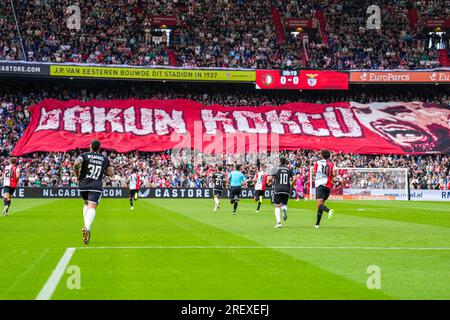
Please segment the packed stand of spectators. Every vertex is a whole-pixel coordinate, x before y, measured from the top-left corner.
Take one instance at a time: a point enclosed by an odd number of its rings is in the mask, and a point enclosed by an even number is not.
[[[20,45],[20,40],[16,28],[12,7],[9,4],[3,3],[0,6],[0,60],[24,60]]]
[[[169,65],[169,50],[175,50],[178,65],[185,66],[254,68],[259,67],[277,67],[281,61],[279,49],[275,47],[275,39],[270,16],[270,1],[219,0],[214,3],[204,0],[188,1],[144,0],[92,1],[82,0],[78,1],[81,19],[81,30],[69,30],[66,25],[68,14],[65,9],[74,3],[67,0],[25,0],[16,3],[27,61],[77,62],[109,64],[146,65]],[[154,30],[160,26],[151,26],[151,16],[177,16],[178,26],[167,36],[166,32],[158,33]],[[5,15],[11,11],[6,3]],[[11,60],[17,60],[17,55]]]
[[[316,151],[298,150],[279,154],[259,155],[249,154],[216,156],[196,153],[165,151],[167,152],[149,153],[137,152],[121,154],[116,152],[102,151],[108,154],[114,171],[114,178],[105,178],[104,185],[115,187],[128,187],[129,179],[133,168],[137,168],[141,177],[143,187],[192,188],[212,187],[212,174],[216,171],[218,166],[223,166],[226,175],[233,170],[235,164],[239,163],[250,187],[254,185],[259,164],[267,173],[276,162],[280,155],[287,157],[297,179],[304,179],[305,193],[309,190],[309,168],[313,166],[314,162],[320,159],[320,153]],[[365,155],[334,153],[331,160],[335,162],[337,167],[374,168],[408,168],[410,172],[410,189],[450,190],[450,155],[401,156],[381,155]],[[36,187],[77,187],[77,180],[74,175],[73,166],[74,162],[81,150],[62,153],[36,153],[19,158],[18,165],[21,171],[20,175],[19,186]],[[377,173],[379,172],[364,173],[347,170],[338,170],[332,187],[336,190],[345,188],[362,189],[370,188],[395,189],[405,189],[406,184],[405,175],[396,171]],[[7,164],[7,158],[0,158],[0,170]]]
[[[429,19],[445,19],[450,17],[450,0],[415,0],[415,6],[422,20]]]
[[[64,81],[44,83],[37,87],[35,83],[21,80],[0,81],[0,166],[4,166],[13,147],[20,137],[30,120],[29,107],[38,103],[46,98],[65,100],[75,99],[85,101],[94,99],[99,100],[122,99],[134,98],[139,99],[173,99],[178,98],[191,99],[207,105],[218,104],[229,106],[248,106],[271,105],[276,106],[291,102],[331,103],[338,101],[354,101],[365,103],[380,101],[418,101],[439,103],[450,107],[450,91],[442,86],[405,88],[391,88],[388,92],[383,88],[374,88],[370,90],[356,89],[348,91],[312,92],[263,92],[237,85],[211,87],[211,85],[166,83],[165,85],[143,83],[125,84],[119,82],[105,83],[102,87],[84,82]],[[137,166],[144,175],[147,186],[164,185],[175,186],[204,186],[209,184],[207,178],[212,168],[206,163],[202,165],[202,160],[183,158],[176,163],[172,163],[170,155],[165,153],[127,154],[117,154],[113,152],[109,155],[113,159],[117,176],[114,181],[108,181],[110,185],[123,185],[131,166]],[[448,172],[449,164],[449,156],[400,157],[390,156],[335,155],[335,160],[340,167],[389,167],[410,168],[412,175],[411,182],[414,188],[441,188],[449,182]],[[51,185],[66,186],[76,186],[72,173],[72,166],[77,151],[68,153],[41,153],[25,156],[20,161],[23,168],[22,185],[47,186]],[[309,167],[313,161],[317,160],[317,153],[306,151],[300,151],[287,155],[295,163],[301,159],[295,166],[303,168]],[[238,160],[243,163],[252,162],[249,158],[226,158],[229,167]],[[255,175],[256,165],[243,168],[249,176]],[[350,183],[342,173],[343,179],[337,187]]]
[[[22,52],[10,0],[6,1],[0,8],[0,60],[17,60],[139,65],[170,65],[172,52],[177,65],[191,67],[285,68],[297,68],[302,66],[302,41],[288,35],[285,43],[277,44],[270,8],[279,8],[284,18],[313,18],[319,5],[326,17],[328,43],[324,43],[317,30],[309,33],[308,55],[309,59],[306,67],[331,69],[367,68],[372,69],[413,68],[429,68],[438,66],[437,50],[428,50],[427,32],[423,28],[423,18],[415,30],[410,30],[407,12],[409,1],[402,0],[354,1],[300,1],[263,0],[259,1],[239,0],[220,0],[212,2],[204,0],[120,0],[114,1],[80,0],[76,3],[80,8],[80,29],[69,29],[66,21],[73,22],[73,12],[67,12],[67,7],[75,3],[68,0],[13,0],[23,41],[25,56]],[[425,17],[448,16],[448,0],[416,1],[418,10]],[[377,4],[381,9],[382,24],[380,30],[366,30],[367,6]],[[151,17],[160,15],[177,17],[178,25],[172,28],[169,34],[156,30],[161,26],[152,26]]]
[[[313,68],[334,69],[413,69],[434,68],[439,66],[439,62],[437,50],[428,48],[428,38],[427,31],[423,29],[423,19],[419,22],[417,28],[411,31],[408,14],[408,8],[411,4],[407,1],[389,0],[370,1],[372,0],[356,1],[349,0],[341,1],[309,1],[300,3],[294,0],[289,2],[279,1],[286,13],[289,17],[315,19],[315,10],[322,10],[326,18],[328,43],[324,43],[321,38],[313,37],[309,39],[308,51],[310,58],[308,66]],[[379,29],[367,29],[367,22],[369,15],[365,12],[370,5],[379,5],[381,20]],[[446,1],[433,1],[438,6]]]

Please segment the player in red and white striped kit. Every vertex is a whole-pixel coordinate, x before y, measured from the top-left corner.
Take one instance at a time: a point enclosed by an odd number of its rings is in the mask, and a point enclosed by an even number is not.
[[[136,168],[134,168],[129,180],[130,200],[129,198],[131,208],[129,209],[134,210],[133,201],[137,201],[138,197],[138,193],[140,189],[141,185],[141,178]]]
[[[255,184],[255,193],[254,200],[258,202],[256,212],[259,213],[260,208],[266,188],[267,180],[268,175],[263,171],[265,170],[260,170],[257,174]]]
[[[11,157],[9,161],[9,165],[7,165],[4,169],[2,177],[3,183],[4,199],[3,197],[4,205],[3,214],[4,216],[8,215],[9,208],[11,207],[11,203],[13,194],[17,186],[20,171],[17,166],[16,168],[17,158]]]
[[[329,159],[331,155],[330,151],[326,150],[322,150],[321,155],[322,159],[316,162],[314,166],[315,183],[316,193],[316,198],[318,210],[317,213],[317,220],[315,228],[319,228],[322,215],[324,211],[328,213],[328,219],[332,218],[334,211],[330,209],[324,205],[325,201],[328,199],[332,185],[332,181],[334,174],[334,164]]]

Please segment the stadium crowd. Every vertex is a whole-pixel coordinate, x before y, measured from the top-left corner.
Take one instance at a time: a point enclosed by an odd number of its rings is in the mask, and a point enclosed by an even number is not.
[[[250,1],[246,0],[218,0],[212,6],[210,1],[202,0],[191,1],[145,0],[92,1],[82,0],[77,2],[80,8],[80,29],[68,29],[66,20],[73,21],[72,12],[66,12],[68,6],[74,4],[68,0],[13,0],[20,33],[20,37],[15,22],[13,8],[8,0],[0,9],[0,60],[21,60],[51,62],[68,62],[141,65],[175,65],[189,67],[289,68],[300,67],[335,69],[366,68],[371,69],[403,69],[430,68],[440,66],[436,47],[429,48],[429,30],[424,29],[424,21],[429,18],[448,17],[448,0],[413,1],[420,18],[416,26],[411,28],[407,12],[412,2],[403,0],[353,1],[311,1],[305,2],[273,0]],[[303,50],[303,41],[286,28],[281,42],[272,18],[272,9],[279,9],[283,18],[315,19],[318,9],[324,13],[326,27],[323,35],[317,28],[304,31],[308,33],[307,58]],[[366,28],[367,6],[378,4],[381,10],[381,28],[374,30]],[[160,30],[160,26],[152,25],[152,17],[161,15],[177,18],[177,26],[168,26],[170,33]],[[443,41],[448,44],[448,37]]]
[[[305,93],[301,95],[297,93],[263,93],[239,87],[219,87],[213,90],[209,87],[194,87],[177,84],[164,87],[157,85],[140,84],[123,86],[120,83],[105,87],[91,86],[83,82],[67,85],[63,83],[52,84],[48,83],[38,87],[32,83],[28,86],[24,84],[6,83],[1,83],[2,87],[0,98],[0,170],[5,165],[12,148],[25,129],[30,119],[29,107],[46,98],[53,98],[62,100],[77,99],[84,101],[92,99],[100,100],[133,98],[142,99],[164,99],[181,98],[192,99],[207,105],[216,104],[240,106],[275,105],[298,101],[324,103],[349,100],[367,103],[377,101],[423,101],[439,103],[450,107],[450,94],[445,90],[437,88],[394,90],[387,92],[383,89],[367,91],[352,90],[347,92]],[[172,157],[171,153],[142,153],[120,154],[111,151],[110,156],[116,169],[116,178],[105,182],[112,186],[124,186],[131,167],[139,167],[145,186],[189,187],[204,187],[210,184],[209,175],[216,168],[209,163],[217,163],[197,154],[196,158],[186,157]],[[339,167],[374,167],[410,168],[411,176],[410,183],[412,189],[450,189],[450,155],[405,156],[338,154],[334,154],[333,159]],[[20,184],[24,186],[75,186],[76,182],[73,177],[72,166],[78,151],[64,153],[39,153],[27,155],[20,158],[20,165],[23,169]],[[318,153],[313,151],[299,150],[286,154],[297,173],[302,173],[305,180],[309,177],[306,171],[318,157]],[[228,172],[236,161],[244,163],[243,168],[250,181],[254,178],[257,168],[255,161],[245,158],[236,159],[228,155],[224,160]],[[337,188],[354,184],[350,176],[341,171],[334,184]],[[267,158],[261,164],[267,168],[271,160]]]
[[[439,66],[437,51],[429,48],[427,31],[423,26],[424,19],[420,20],[416,27],[411,29],[408,16],[408,9],[411,5],[410,2],[389,0],[377,1],[358,1],[346,0],[344,1],[310,1],[301,3],[294,1],[289,2],[279,1],[280,6],[284,6],[284,11],[289,12],[289,16],[299,18],[314,18],[317,10],[321,10],[326,17],[327,33],[321,38],[310,38],[308,48],[310,59],[310,66],[325,69],[404,69],[429,68]],[[381,11],[380,28],[375,30],[368,29],[366,23],[368,15],[366,11],[368,7],[375,4],[379,6]],[[418,12],[445,12],[444,7],[438,7],[443,1],[435,1],[431,6],[434,10],[419,5]]]
[[[228,155],[218,158],[200,154],[193,154],[189,157],[184,154],[171,153],[171,151],[152,153],[137,152],[122,154],[111,151],[104,151],[109,155],[115,174],[113,179],[105,178],[105,185],[115,187],[126,187],[133,168],[138,169],[142,179],[143,187],[191,188],[212,187],[211,177],[219,165],[224,167],[226,173],[232,172],[235,163],[242,163],[241,169],[246,175],[249,187],[253,185],[258,169],[257,157],[250,155]],[[410,172],[410,189],[450,190],[450,155],[401,156],[385,155],[365,155],[334,153],[331,160],[339,167],[374,168],[408,168]],[[77,181],[73,172],[73,164],[80,151],[73,151],[64,153],[35,153],[19,158],[19,166],[21,170],[19,185],[31,187],[77,187]],[[347,188],[374,188],[405,189],[404,175],[396,175],[392,172],[363,174],[338,169],[334,184],[334,189]],[[309,177],[308,170],[320,157],[319,152],[307,150],[299,150],[280,153],[289,159],[290,164],[298,178],[304,179],[305,193],[309,187]],[[267,172],[271,167],[279,154],[275,154],[261,160],[260,165]],[[6,165],[8,159],[3,156],[0,160],[0,169]]]

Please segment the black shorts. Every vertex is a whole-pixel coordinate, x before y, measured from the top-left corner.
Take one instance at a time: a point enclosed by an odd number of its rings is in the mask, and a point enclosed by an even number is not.
[[[134,198],[136,193],[140,190],[134,189],[130,189],[130,198]]]
[[[84,191],[80,190],[80,193],[83,200],[95,203],[98,205],[100,201],[101,197],[103,193],[99,191]]]
[[[321,185],[320,186],[316,188],[316,199],[320,199],[327,200],[329,197],[330,193],[330,189],[328,187]]]
[[[241,187],[231,187],[230,194],[230,200],[231,202],[238,201],[241,194]]]
[[[273,203],[276,205],[287,205],[290,195],[285,193],[274,193],[273,196]]]
[[[221,189],[213,189],[213,195],[216,196],[220,196],[218,197],[222,196],[222,194],[223,190]]]
[[[264,196],[264,191],[262,190],[256,190],[255,193],[254,198],[255,196],[255,199],[259,198],[260,196]]]
[[[4,193],[10,193],[8,194],[13,195],[13,192],[14,194],[16,188],[8,186],[4,186],[3,189]]]

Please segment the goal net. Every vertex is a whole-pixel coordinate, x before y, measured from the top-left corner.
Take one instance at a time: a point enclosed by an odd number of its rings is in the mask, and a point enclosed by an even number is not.
[[[408,200],[409,196],[408,179],[408,169],[404,168],[342,168],[336,167],[334,170],[333,186],[331,192],[330,199],[369,200]],[[310,199],[315,199],[315,184],[313,168],[310,168],[309,181],[309,195]]]

